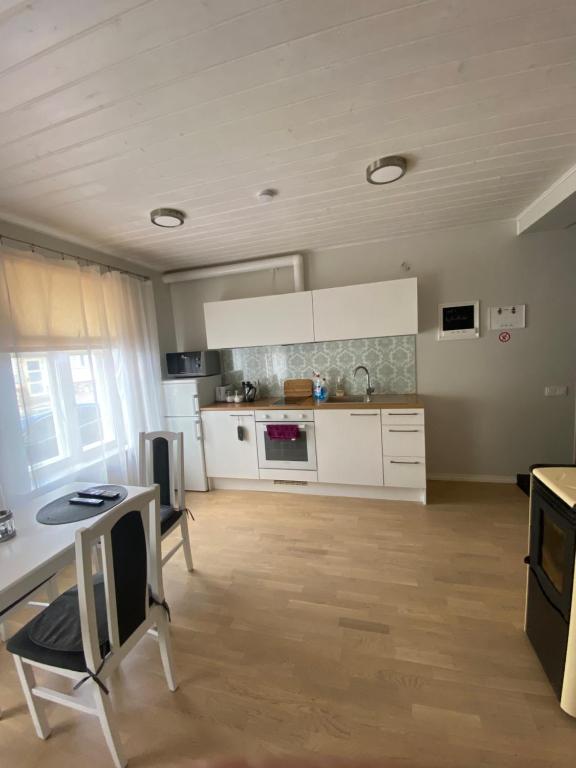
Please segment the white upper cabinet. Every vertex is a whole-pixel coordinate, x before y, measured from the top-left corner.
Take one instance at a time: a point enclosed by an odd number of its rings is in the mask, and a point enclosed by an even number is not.
[[[205,303],[204,308],[207,342],[208,349],[214,349],[300,343],[314,341],[311,292],[297,292],[293,293],[234,300]]]
[[[320,341],[417,334],[418,330],[417,295],[417,278],[403,279],[312,291],[315,340]]]

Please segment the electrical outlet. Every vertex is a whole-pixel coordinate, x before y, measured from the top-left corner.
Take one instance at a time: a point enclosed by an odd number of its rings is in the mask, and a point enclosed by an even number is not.
[[[545,397],[552,397],[567,396],[568,392],[568,387],[565,385],[547,385],[545,388]]]

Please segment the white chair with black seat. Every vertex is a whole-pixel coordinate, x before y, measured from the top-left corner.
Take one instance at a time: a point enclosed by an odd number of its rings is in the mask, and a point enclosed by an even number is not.
[[[176,689],[172,665],[168,607],[164,599],[160,556],[161,550],[158,510],[159,496],[157,488],[142,497],[122,502],[89,527],[77,531],[75,539],[77,586],[65,592],[7,642],[7,650],[12,653],[32,719],[38,736],[44,740],[51,734],[44,710],[44,700],[68,706],[98,718],[115,765],[119,768],[126,765],[108,696],[106,681],[141,638],[156,626],[164,673],[170,691]],[[34,667],[70,678],[75,684],[71,694],[35,685]],[[100,543],[103,560],[103,573],[94,576],[92,552],[96,543]],[[73,692],[82,685],[90,686],[91,702]]]
[[[182,546],[188,571],[193,571],[193,564],[188,527],[184,477],[183,432],[156,431],[147,433],[141,432],[139,436],[139,459],[140,485],[158,484],[160,491],[160,524],[162,541],[180,527],[181,537],[162,558],[162,565],[166,564]]]

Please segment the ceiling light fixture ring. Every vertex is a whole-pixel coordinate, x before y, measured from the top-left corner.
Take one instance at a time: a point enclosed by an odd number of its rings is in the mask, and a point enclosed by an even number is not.
[[[150,216],[151,222],[157,226],[164,228],[174,228],[182,226],[186,217],[185,213],[177,209],[169,208],[158,208],[151,211]]]
[[[366,178],[369,184],[378,185],[388,184],[398,180],[405,175],[407,168],[407,161],[405,157],[397,155],[393,155],[380,158],[369,165],[366,170]]]

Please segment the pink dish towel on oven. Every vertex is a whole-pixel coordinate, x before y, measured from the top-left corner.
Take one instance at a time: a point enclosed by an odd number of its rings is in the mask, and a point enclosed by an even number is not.
[[[299,429],[298,425],[290,424],[268,424],[266,427],[267,435],[270,440],[288,440],[295,441],[299,436]]]

